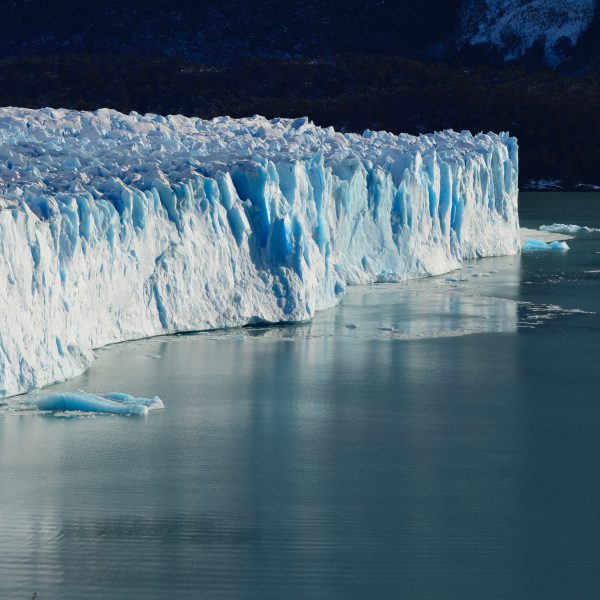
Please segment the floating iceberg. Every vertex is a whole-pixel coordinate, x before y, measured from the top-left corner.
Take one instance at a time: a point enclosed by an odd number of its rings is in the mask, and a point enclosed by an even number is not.
[[[589,233],[600,232],[600,229],[587,227],[588,226],[582,226],[571,224],[554,224],[550,225],[544,225],[540,226],[539,230],[543,232],[555,233],[559,233],[569,235],[575,235]]]
[[[464,259],[517,253],[520,249],[517,207],[518,149],[516,140],[506,135],[444,132],[416,137],[368,131],[363,134],[346,134],[315,126],[308,119],[218,118],[209,121],[179,116],[123,114],[105,108],[92,113],[63,110],[0,108],[0,397],[23,392],[80,374],[93,361],[93,349],[114,342],[171,333],[237,326],[261,322],[302,321],[339,302],[347,285],[394,281],[439,274],[458,268]]]
[[[555,241],[548,243],[541,240],[532,239],[528,239],[522,246],[522,252],[546,252],[555,251],[562,252],[567,251],[570,249],[567,243],[563,241]]]
[[[146,415],[149,410],[164,409],[164,405],[158,396],[151,399],[145,398],[138,398],[122,393],[111,393],[100,395],[80,391],[78,392],[60,392],[29,400],[26,404],[43,411],[62,412],[83,412],[122,415]]]

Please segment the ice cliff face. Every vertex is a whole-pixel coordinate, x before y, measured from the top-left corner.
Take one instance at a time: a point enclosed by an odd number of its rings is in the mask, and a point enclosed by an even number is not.
[[[595,10],[596,0],[467,0],[462,10],[462,27],[465,37],[465,42],[471,45],[482,45],[495,48],[504,54],[505,60],[509,61],[520,58],[537,43],[542,43],[546,61],[553,66],[560,64],[564,58],[564,52],[569,46],[574,47],[581,35],[591,24]]]
[[[94,348],[114,342],[167,333],[267,322],[304,320],[339,301],[347,285],[440,274],[459,267],[463,258],[518,253],[517,174],[517,142],[506,135],[445,132],[418,138],[387,133],[344,134],[315,126],[306,119],[220,118],[211,121],[173,116],[123,114],[105,109],[91,113],[51,109],[35,110],[0,108],[0,396],[16,394],[79,374],[91,363]]]

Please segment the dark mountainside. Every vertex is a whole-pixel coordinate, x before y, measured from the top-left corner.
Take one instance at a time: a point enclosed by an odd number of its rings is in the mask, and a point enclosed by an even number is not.
[[[522,184],[530,185],[537,180],[559,180],[565,187],[600,183],[600,15],[593,0],[486,0],[370,0],[282,2],[267,0],[184,2],[126,2],[90,0],[86,3],[17,0],[6,3],[0,23],[0,104],[34,107],[50,106],[93,110],[105,106],[124,111],[178,113],[206,118],[222,115],[308,116],[318,124],[361,133],[366,128],[417,133],[446,128],[478,130],[508,130],[520,139]]]
[[[393,1],[379,0],[291,0],[287,2],[264,0],[142,1],[90,0],[84,3],[46,0],[11,0],[0,21],[0,53],[5,56],[48,54],[110,53],[150,57],[178,57],[191,62],[217,64],[236,62],[240,56],[257,56],[277,58],[302,58],[351,52],[392,54],[413,57],[423,55],[429,47],[444,39],[458,26],[459,10],[462,0],[397,0]]]

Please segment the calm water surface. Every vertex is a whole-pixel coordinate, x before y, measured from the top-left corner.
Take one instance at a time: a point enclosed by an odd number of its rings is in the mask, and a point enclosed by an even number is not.
[[[587,234],[570,242],[571,252],[482,260],[448,276],[404,285],[352,289],[339,308],[321,313],[311,324],[168,337],[118,345],[99,351],[97,362],[85,375],[53,389],[126,392],[143,396],[160,395],[167,407],[141,418],[103,416],[71,418],[4,410],[0,415],[0,599],[50,599],[277,598],[528,599],[591,599],[600,597],[600,315],[600,290],[600,234]],[[600,195],[535,194],[522,197],[522,225],[562,222],[600,227]]]

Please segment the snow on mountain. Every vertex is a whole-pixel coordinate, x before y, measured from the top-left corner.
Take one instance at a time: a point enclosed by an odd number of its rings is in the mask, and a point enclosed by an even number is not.
[[[0,397],[19,393],[80,374],[93,360],[93,349],[110,343],[161,334],[265,322],[310,320],[315,311],[336,305],[348,285],[440,274],[459,267],[463,259],[519,252],[517,200],[518,146],[508,135],[445,132],[419,137],[367,131],[361,136],[317,127],[306,119],[220,118],[209,121],[179,116],[125,115],[105,108],[92,113],[63,110],[0,108]]]
[[[87,413],[138,416],[147,415],[150,410],[164,409],[164,405],[160,397],[148,398],[137,398],[124,393],[114,392],[101,395],[80,391],[78,392],[61,392],[30,398],[25,404],[26,409],[35,408],[43,411],[75,413]]]
[[[542,43],[546,61],[554,67],[564,60],[564,51],[575,45],[581,35],[590,25],[594,16],[596,0],[467,0],[462,10],[462,29],[465,43],[473,46],[482,45],[494,48],[502,53],[507,62],[520,58],[537,43]]]

